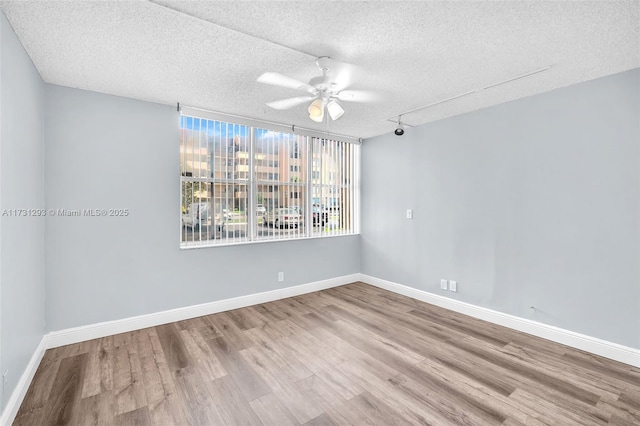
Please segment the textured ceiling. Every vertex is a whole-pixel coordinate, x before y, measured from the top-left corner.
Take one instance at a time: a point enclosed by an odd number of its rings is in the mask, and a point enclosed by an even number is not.
[[[394,131],[387,118],[470,91],[475,93],[405,115],[402,120],[417,125],[630,69],[640,67],[640,1],[525,1],[484,2],[300,1],[236,1],[230,2],[157,0],[151,1],[1,1],[0,6],[45,82],[167,104],[179,103],[227,113],[364,138]],[[278,112],[265,106],[265,102],[301,95],[305,93],[256,83],[256,77],[267,71],[278,72],[305,82],[319,74],[314,62],[316,56],[327,56],[357,66],[350,89],[374,90],[381,96],[376,103],[343,103],[346,113],[337,122],[315,123],[307,118],[306,104]],[[488,89],[482,88],[550,65],[550,70]]]

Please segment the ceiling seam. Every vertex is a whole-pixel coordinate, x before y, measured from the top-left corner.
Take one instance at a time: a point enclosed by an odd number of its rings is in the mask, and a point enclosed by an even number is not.
[[[159,4],[152,0],[147,0],[147,2],[168,11],[192,18],[197,20],[226,30],[235,33],[271,44],[283,48],[314,58],[318,58],[321,55],[316,55],[272,40],[227,27],[222,25],[188,13],[168,6],[163,4]]]
[[[476,93],[508,83],[517,80],[547,71],[553,67],[550,64],[549,66],[512,77],[502,81],[485,86],[481,89],[476,89],[457,95],[431,103],[430,104],[415,108],[397,115],[386,118],[386,121],[397,122],[394,117],[398,116],[398,122],[402,116],[413,113],[420,110],[425,109],[447,102],[472,94]]]

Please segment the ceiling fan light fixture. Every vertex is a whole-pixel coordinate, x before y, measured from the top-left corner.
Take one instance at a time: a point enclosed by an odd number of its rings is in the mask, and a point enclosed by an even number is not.
[[[323,99],[317,98],[309,105],[308,110],[310,119],[316,122],[322,122],[324,118],[324,107],[325,105]]]
[[[327,110],[332,120],[334,120],[334,121],[338,119],[343,115],[345,111],[337,101],[333,99],[331,99],[327,104]]]

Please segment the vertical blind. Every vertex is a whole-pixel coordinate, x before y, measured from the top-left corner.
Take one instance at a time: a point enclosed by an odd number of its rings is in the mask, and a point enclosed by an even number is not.
[[[180,115],[180,159],[181,201],[180,246],[184,248],[355,234],[359,232],[359,176],[360,146],[353,143],[219,120],[188,115]]]

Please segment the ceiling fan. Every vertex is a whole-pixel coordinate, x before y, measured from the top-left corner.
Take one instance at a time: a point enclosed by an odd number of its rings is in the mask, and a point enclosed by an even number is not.
[[[316,63],[323,75],[314,77],[306,84],[295,79],[276,72],[267,72],[259,76],[257,80],[260,83],[305,91],[307,95],[267,102],[266,105],[277,110],[285,110],[310,101],[308,109],[310,119],[319,123],[323,122],[325,109],[333,121],[339,119],[345,112],[339,101],[352,102],[368,102],[375,101],[377,97],[372,92],[347,89],[351,82],[352,66],[334,61],[330,57],[325,56],[317,58]]]

